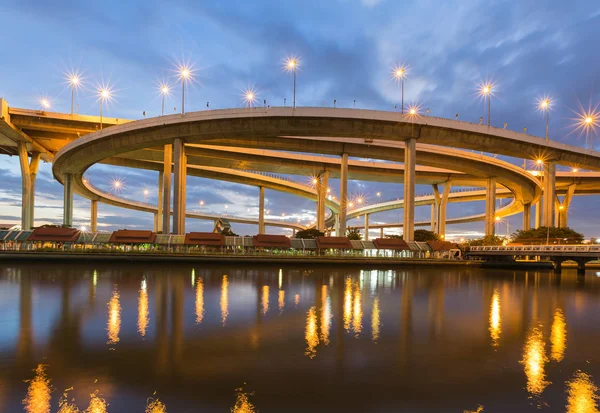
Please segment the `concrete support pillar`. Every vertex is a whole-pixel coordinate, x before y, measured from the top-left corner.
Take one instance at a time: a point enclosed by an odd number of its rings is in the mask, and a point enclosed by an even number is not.
[[[436,229],[436,206],[434,202],[431,206],[430,227],[431,232],[437,232]]]
[[[415,203],[415,177],[416,155],[416,139],[411,137],[405,141],[404,174],[404,212],[403,239],[406,241],[414,241],[414,225]]]
[[[173,150],[172,145],[165,145],[164,148],[163,182],[162,188],[163,198],[162,218],[163,230],[163,234],[170,234],[171,203],[171,186],[172,162]]]
[[[182,139],[176,138],[173,145],[174,177],[173,215],[173,233],[176,234],[181,235],[185,234],[185,222],[186,200],[186,183],[187,161],[185,151],[185,145]]]
[[[369,240],[369,214],[365,214],[364,217],[364,223],[365,235],[364,240]]]
[[[563,199],[562,203],[559,204],[558,211],[559,215],[557,225],[562,228],[568,227],[568,213],[571,201],[573,196],[576,189],[576,184],[569,185],[567,193]]]
[[[163,229],[163,191],[164,171],[158,171],[158,188],[157,213],[155,216],[155,232],[161,232]]]
[[[451,188],[451,183],[447,182],[444,186],[444,191],[440,202],[438,218],[438,234],[443,238],[445,238],[446,228],[447,206],[450,192]]]
[[[529,230],[531,227],[531,203],[526,203],[528,204],[524,204],[523,219],[523,230]]]
[[[345,236],[346,234],[347,199],[348,159],[348,154],[344,152],[341,156],[340,184],[340,201],[339,224],[339,231],[336,232],[338,236]]]
[[[340,236],[340,215],[338,214],[335,215],[335,220],[334,227],[336,236]]]
[[[555,226],[555,218],[554,214],[555,204],[555,191],[556,167],[555,162],[549,161],[544,164],[544,226],[549,227]]]
[[[536,204],[535,224],[536,229],[540,227],[542,223],[542,219],[543,199],[541,198]]]
[[[64,202],[63,225],[68,227],[72,227],[73,223],[73,202],[72,179],[72,174],[64,174],[64,183],[63,181],[64,189]]]
[[[439,213],[440,199],[439,188],[437,184],[432,185],[434,197],[434,202],[432,205],[432,216],[431,231],[439,234]]]
[[[40,155],[39,153],[33,153],[31,157],[31,161],[30,163],[26,145],[23,141],[18,144],[18,149],[22,180],[22,203],[21,226],[22,230],[27,230],[31,229],[34,223],[34,217],[35,181],[39,165]]]
[[[328,184],[329,175],[329,171],[325,170],[318,175],[317,182],[317,229],[322,232],[326,231],[325,230],[325,218],[326,200]]]
[[[486,203],[485,230],[485,236],[495,236],[495,228],[496,206],[496,178],[488,178],[487,182]]]
[[[91,200],[90,221],[90,231],[92,232],[96,232],[97,230],[97,211],[98,201],[96,200]]]
[[[384,238],[384,229],[382,226],[380,229],[380,238]]]
[[[265,232],[264,215],[265,208],[264,201],[264,191],[265,191],[263,186],[259,186],[259,216],[258,233],[260,234],[264,234]],[[295,230],[294,233],[295,235]]]

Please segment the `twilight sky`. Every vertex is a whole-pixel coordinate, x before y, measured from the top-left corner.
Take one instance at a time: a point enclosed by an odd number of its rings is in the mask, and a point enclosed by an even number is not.
[[[550,117],[550,139],[584,147],[586,139],[573,132],[574,109],[599,103],[600,59],[596,42],[600,35],[600,3],[592,0],[544,1],[463,0],[402,2],[389,0],[219,1],[105,1],[101,2],[20,0],[0,4],[5,44],[0,66],[0,94],[12,107],[37,108],[40,96],[49,97],[54,111],[70,111],[70,93],[63,74],[74,69],[83,72],[84,87],[75,98],[78,112],[96,115],[100,109],[94,92],[96,84],[109,82],[117,95],[103,113],[107,116],[132,119],[160,115],[161,102],[156,85],[162,80],[173,82],[176,62],[190,62],[196,70],[196,81],[186,93],[186,111],[220,108],[242,106],[241,92],[251,86],[274,107],[292,99],[291,76],[281,69],[285,56],[299,55],[298,106],[332,106],[335,98],[338,106],[376,109],[391,110],[400,103],[400,89],[390,78],[391,69],[399,62],[409,66],[404,99],[430,109],[432,115],[476,122],[484,115],[484,105],[476,96],[476,84],[488,78],[498,84],[492,103],[492,124],[543,136],[544,117],[536,108],[536,99],[546,94],[554,97]],[[188,177],[188,209],[200,209],[199,200],[207,213],[258,216],[258,188]],[[122,196],[142,200],[144,187],[151,191],[147,202],[156,202],[156,173],[96,165],[88,174],[94,185],[108,189],[112,178],[124,179]],[[20,222],[20,175],[17,158],[0,157],[0,223]],[[52,180],[50,164],[42,164],[36,186],[36,224],[62,222],[62,186]],[[315,214],[315,202],[266,190],[268,217],[307,221]],[[576,197],[570,209],[569,225],[589,236],[600,236],[600,222],[594,219],[600,203],[596,197]],[[109,230],[126,227],[152,228],[152,215],[99,205],[99,228]],[[385,200],[402,196],[402,185],[350,182],[349,194],[361,194],[374,203],[379,190]],[[483,202],[449,206],[448,217],[484,212]],[[76,197],[74,219],[79,226],[89,224],[89,201]],[[484,231],[482,223],[448,226],[448,235],[476,235]],[[402,210],[372,215],[371,222],[400,222]],[[178,87],[167,101],[167,112],[180,108],[180,93]],[[213,223],[188,220],[187,230],[211,230]],[[235,232],[256,234],[256,226],[233,224]],[[429,206],[416,209],[416,221],[429,218]],[[521,226],[521,214],[507,220],[511,232]],[[431,193],[430,187],[417,185],[417,194]],[[333,179],[330,184],[336,193],[339,183]],[[496,231],[507,232],[503,222]],[[271,227],[271,233],[288,233]],[[305,182],[309,177],[291,177]]]

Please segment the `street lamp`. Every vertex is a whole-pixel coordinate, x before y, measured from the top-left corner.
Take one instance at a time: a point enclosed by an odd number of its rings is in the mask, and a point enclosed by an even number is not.
[[[299,59],[296,57],[290,57],[286,59],[285,64],[285,70],[293,72],[293,109],[297,108],[296,107],[296,75],[297,69],[299,65]]]
[[[70,74],[69,73],[68,79],[71,89],[71,115],[75,114],[74,113],[74,93],[75,89],[79,87],[81,84],[81,78],[78,72],[74,72]]]
[[[403,115],[404,111],[404,80],[406,76],[407,68],[406,66],[402,65],[398,66],[395,66],[393,70],[393,76],[397,81],[401,83],[401,112]]]
[[[40,97],[39,103],[41,107],[43,110],[47,110],[50,109],[51,105],[51,104],[48,98],[42,97],[41,99]]]
[[[544,112],[545,112],[545,119],[546,123],[545,128],[545,139],[547,144],[549,141],[549,112],[551,104],[551,99],[547,97],[545,97],[543,98],[538,99],[538,109]]]
[[[243,99],[246,103],[248,108],[251,108],[252,106],[257,100],[258,95],[257,94],[253,89],[246,89],[243,95]]]
[[[488,105],[488,126],[492,125],[491,124],[491,97],[493,93],[494,84],[493,86],[493,84],[489,82],[485,82],[485,83],[480,84],[479,95],[483,97],[485,103],[485,99],[487,99]]]
[[[180,81],[181,79],[182,95],[182,109],[181,113],[185,115],[185,85],[187,80],[192,78],[193,74],[193,72],[192,68],[186,65],[180,65],[178,68],[178,74]]]
[[[106,86],[100,86],[97,91],[99,97],[100,105],[100,129],[104,128],[103,127],[103,106],[104,102],[111,99],[112,95],[112,93],[110,87]]]
[[[161,116],[164,116],[164,112],[165,96],[170,96],[170,85],[166,83],[164,83],[159,86],[161,96],[162,104]]]

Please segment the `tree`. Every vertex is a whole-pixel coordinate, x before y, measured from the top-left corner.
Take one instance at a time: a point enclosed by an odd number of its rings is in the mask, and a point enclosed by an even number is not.
[[[238,236],[238,234],[234,233],[230,227],[225,227],[221,233],[221,235],[228,236]]]
[[[419,229],[414,231],[414,241],[421,242],[433,241],[440,240],[440,238],[438,234],[432,231],[427,230],[423,229]]]
[[[486,236],[482,238],[478,239],[475,239],[467,241],[464,245],[467,246],[494,246],[501,245],[504,243],[505,239],[504,237],[500,237],[495,235],[493,236]]]
[[[347,229],[347,233],[346,235],[349,240],[360,240],[362,239],[362,235],[357,227],[350,227]]]
[[[392,239],[403,239],[403,236],[402,235],[388,234],[390,235],[385,235],[385,238]]]
[[[527,244],[546,244],[547,242],[551,244],[579,244],[583,242],[584,238],[584,235],[568,227],[561,228],[557,227],[545,227],[543,226],[535,229],[523,230],[518,230],[511,236],[512,242]]]
[[[311,228],[309,229],[301,230],[297,232],[296,233],[295,238],[308,239],[314,239],[321,236],[324,236],[324,233],[315,228]]]

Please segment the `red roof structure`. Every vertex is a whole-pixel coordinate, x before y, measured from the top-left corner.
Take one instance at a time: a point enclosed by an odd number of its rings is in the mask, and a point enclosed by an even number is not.
[[[396,238],[377,238],[373,240],[373,242],[376,248],[380,249],[393,250],[399,251],[410,250],[410,248],[406,242],[402,239]]]
[[[291,240],[287,236],[281,235],[274,235],[261,234],[253,236],[253,243],[254,247],[269,248],[280,248],[284,249],[291,248]]]
[[[187,245],[210,246],[225,246],[225,236],[219,233],[205,232],[190,232],[185,235],[185,239],[184,244]]]
[[[154,232],[147,230],[118,230],[113,232],[108,242],[113,243],[138,244],[154,243],[156,236]]]
[[[427,243],[434,252],[437,251],[448,251],[452,249],[457,249],[458,245],[455,243],[447,241],[437,240],[435,241],[427,241]]]
[[[320,249],[326,249],[330,248],[341,249],[354,249],[350,241],[347,237],[328,237],[322,236],[316,238],[317,247]]]
[[[74,228],[52,227],[39,227],[41,228],[36,228],[28,238],[27,241],[35,241],[60,242],[76,242],[79,236],[80,232],[78,229]]]

